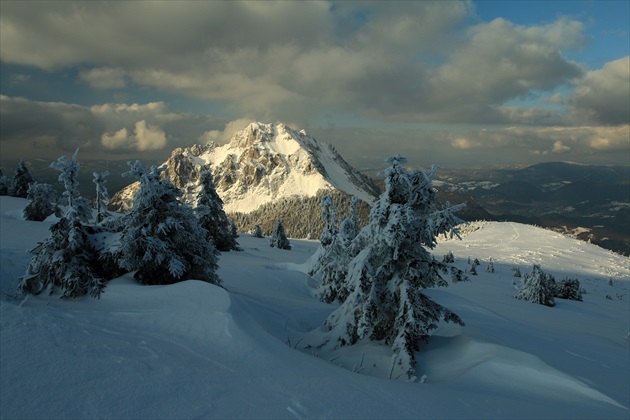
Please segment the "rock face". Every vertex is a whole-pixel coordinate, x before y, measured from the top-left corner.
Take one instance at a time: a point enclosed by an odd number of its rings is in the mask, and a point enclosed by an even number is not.
[[[370,179],[359,173],[342,158],[331,145],[319,142],[302,130],[297,132],[282,124],[253,123],[236,133],[227,145],[219,145],[212,142],[205,145],[197,145],[184,149],[175,149],[165,163],[167,170],[163,173],[184,192],[184,202],[193,203],[199,189],[198,182],[200,170],[212,169],[217,191],[224,203],[226,213],[249,213],[266,204],[290,197],[315,197],[320,191],[342,192],[369,203],[378,195],[378,191]],[[129,209],[139,184],[134,183],[115,194],[109,207],[118,212]]]

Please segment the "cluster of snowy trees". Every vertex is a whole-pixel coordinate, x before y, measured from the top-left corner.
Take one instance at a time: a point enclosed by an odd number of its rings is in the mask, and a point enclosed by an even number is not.
[[[522,278],[520,288],[515,296],[516,298],[551,307],[555,305],[555,298],[568,299],[573,300],[582,301],[582,292],[579,281],[575,279],[566,278],[557,283],[552,275],[543,271],[539,265],[534,264],[531,272],[526,273]]]
[[[431,176],[435,168],[427,173],[417,170],[411,171],[404,168],[407,159],[397,154],[386,161],[391,165],[385,172],[385,190],[371,209],[368,225],[359,230],[352,214],[342,222],[342,227],[337,228],[337,217],[329,199],[322,199],[322,214],[326,227],[321,236],[321,246],[313,257],[311,273],[321,279],[319,291],[321,299],[328,302],[337,301],[341,305],[324,321],[328,331],[325,345],[337,347],[356,344],[362,340],[380,341],[392,347],[393,353],[391,369],[391,377],[403,375],[413,379],[415,372],[415,353],[441,320],[464,325],[459,316],[432,300],[421,291],[426,288],[448,285],[439,273],[446,273],[448,266],[434,259],[427,249],[435,247],[437,236],[441,234],[457,234],[456,226],[459,221],[452,213],[462,206],[438,208],[435,190],[431,187]]]
[[[223,203],[214,190],[211,173],[202,175],[202,187],[197,198],[197,206],[194,210],[179,199],[183,193],[167,179],[160,176],[164,169],[155,167],[147,168],[140,162],[129,162],[130,170],[122,175],[134,177],[140,181],[140,188],[135,197],[132,210],[119,217],[110,217],[106,206],[109,199],[106,186],[107,172],[93,174],[96,187],[95,212],[78,191],[78,175],[80,167],[75,155],[70,159],[63,155],[50,166],[60,172],[59,180],[64,186],[63,201],[64,209],[50,229],[51,234],[32,251],[34,255],[25,274],[20,280],[20,290],[26,293],[60,292],[62,297],[77,297],[89,294],[98,298],[108,280],[127,272],[135,271],[135,278],[143,284],[168,284],[192,278],[220,285],[217,273],[218,250],[239,250],[234,225],[229,223],[222,207]]]
[[[35,181],[28,167],[22,158],[14,172],[13,178],[9,178],[0,171],[0,195],[8,195],[16,197],[26,198],[28,193],[29,188]]]

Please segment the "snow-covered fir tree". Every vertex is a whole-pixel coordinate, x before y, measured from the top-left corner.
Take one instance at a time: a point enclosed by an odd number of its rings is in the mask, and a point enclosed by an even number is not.
[[[107,181],[106,177],[107,178],[110,174],[108,170],[103,172],[93,172],[93,181],[96,186],[96,195],[95,200],[96,213],[97,213],[96,217],[97,225],[101,223],[110,216],[107,208],[110,198],[106,185]]]
[[[554,297],[562,299],[581,301],[583,300],[582,293],[579,280],[575,279],[566,278],[557,283],[555,288]]]
[[[92,218],[92,211],[87,200],[82,197],[78,189],[78,177],[80,166],[76,159],[78,154],[79,149],[77,149],[71,159],[64,155],[59,158],[55,162],[51,163],[51,167],[59,171],[60,173],[58,180],[63,183],[65,190],[63,193],[63,199],[68,207],[70,211],[74,213],[72,218],[86,224],[90,222]]]
[[[320,242],[320,246],[311,259],[312,260],[309,275],[314,276],[320,274],[330,255],[328,249],[331,244],[336,237],[338,232],[336,212],[331,196],[323,196],[321,199],[321,208],[322,210],[320,216],[324,223],[324,228],[321,233],[319,238]]]
[[[406,170],[402,165],[407,161],[402,156],[398,155],[386,160],[391,165],[385,172],[385,190],[370,212],[369,224],[363,228],[353,242],[356,255],[349,264],[347,280],[350,293],[338,309],[333,312],[325,322],[329,330],[327,341],[334,346],[352,345],[362,340],[380,341],[392,347],[392,377],[403,375],[412,378],[415,372],[415,351],[419,349],[420,342],[427,340],[431,331],[437,328],[439,320],[464,324],[458,316],[422,293],[422,289],[437,286],[447,286],[447,282],[440,276],[440,272],[447,272],[447,266],[433,258],[427,249],[436,246],[436,237],[441,234],[456,233],[455,227],[458,221],[453,214],[460,207],[437,209],[436,191],[431,186],[430,173]]]
[[[238,230],[235,222],[232,218],[232,220],[230,220],[230,232],[233,238],[238,238]]]
[[[521,275],[521,272],[519,268],[517,267],[516,267],[512,270],[514,270],[514,277],[519,277],[520,279]]]
[[[286,236],[284,228],[280,219],[278,219],[272,233],[270,240],[270,247],[276,247],[280,249],[290,250],[291,248],[290,242]]]
[[[35,181],[29,169],[23,159],[21,159],[17,167],[16,167],[11,185],[10,195],[17,197],[26,198],[28,193],[29,186]]]
[[[130,271],[137,270],[135,277],[139,282],[146,284],[169,284],[188,279],[197,279],[219,285],[220,280],[216,273],[218,252],[212,243],[207,240],[207,231],[200,226],[192,209],[180,201],[181,191],[167,179],[162,179],[160,175],[165,169],[153,166],[149,170],[137,160],[135,163],[129,162],[131,169],[122,175],[136,177],[140,182],[140,189],[135,195],[133,208],[121,218],[123,228],[120,238],[119,263],[122,268]]]
[[[256,224],[254,229],[252,233],[252,236],[258,238],[263,238],[263,234],[260,225]]]
[[[10,194],[12,187],[11,178],[3,174],[2,170],[0,168],[0,196],[5,196]]]
[[[347,265],[351,258],[350,252],[348,247],[351,241],[352,231],[351,221],[348,223],[346,235],[342,236],[341,232],[337,229],[337,221],[336,210],[331,196],[324,196],[321,202],[322,210],[321,217],[325,224],[325,228],[320,236],[320,246],[314,256],[314,261],[310,271],[310,275],[319,277],[320,283],[317,291],[319,296],[322,301],[330,303],[336,300],[343,301],[347,296],[349,292],[345,282],[347,274]],[[351,216],[345,219],[350,220]]]
[[[554,306],[555,280],[552,275],[546,273],[541,269],[540,265],[534,264],[531,272],[525,274],[522,278],[520,287],[515,297],[518,299],[525,300],[535,303],[548,306]]]
[[[455,262],[455,258],[453,253],[451,252],[453,251],[449,251],[448,253],[444,255],[443,260],[444,263],[453,263]]]
[[[472,265],[469,271],[470,274],[473,275],[478,275],[477,271],[475,267],[477,266],[473,265]]]
[[[38,221],[42,221],[54,213],[57,207],[58,195],[51,185],[43,183],[34,182],[29,187],[27,198],[29,202],[24,209],[23,213],[25,220]]]
[[[353,196],[350,203],[349,210],[349,216],[344,218],[341,223],[339,228],[339,232],[340,238],[346,247],[349,247],[351,243],[356,237],[360,230],[359,222],[356,214],[358,201],[357,197]]]
[[[450,266],[451,274],[451,280],[455,283],[465,281],[470,281],[464,272],[464,271],[454,266]]]
[[[200,191],[197,196],[195,212],[200,224],[207,232],[207,239],[213,242],[214,246],[220,251],[240,250],[236,238],[236,236],[232,230],[232,225],[228,219],[223,208],[223,202],[216,191],[211,171],[205,170],[200,173],[200,178],[199,183],[201,187]]]
[[[99,256],[90,239],[90,227],[85,225],[89,218],[87,214],[89,210],[84,199],[79,194],[77,188],[78,184],[76,180],[79,168],[75,154],[71,160],[65,156],[61,157],[51,166],[61,172],[59,180],[63,182],[66,190],[64,194],[68,199],[69,204],[65,213],[58,222],[52,225],[50,229],[51,235],[42,242],[32,251],[35,255],[31,260],[26,274],[21,278],[19,287],[22,292],[38,294],[45,290],[51,294],[60,289],[63,297],[73,298],[89,294],[95,297],[99,297],[105,285],[104,280],[94,272],[98,268]]]
[[[490,273],[494,273],[495,269],[494,270],[494,265],[492,260],[491,258],[486,269],[486,271]]]

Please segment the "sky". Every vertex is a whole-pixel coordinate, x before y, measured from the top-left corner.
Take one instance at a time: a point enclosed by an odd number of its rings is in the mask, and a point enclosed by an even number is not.
[[[36,158],[52,159],[80,148],[79,158],[113,160],[130,159],[165,160],[173,149],[211,141],[226,142],[233,133],[253,121],[281,122],[334,145],[350,163],[360,168],[382,167],[384,158],[400,152],[413,164],[449,167],[479,167],[530,164],[547,161],[565,161],[585,164],[628,165],[630,158],[630,1],[414,1],[192,2],[100,2],[0,1],[0,153],[3,161]]]

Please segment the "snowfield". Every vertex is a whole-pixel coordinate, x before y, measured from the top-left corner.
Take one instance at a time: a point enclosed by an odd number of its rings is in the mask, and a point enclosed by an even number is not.
[[[468,257],[480,259],[477,276],[469,275],[470,281],[426,291],[431,298],[460,315],[466,326],[443,324],[417,355],[419,376],[414,382],[389,377],[391,350],[386,346],[370,342],[333,351],[321,351],[312,345],[322,334],[322,322],[337,306],[320,302],[313,293],[317,282],[306,274],[306,262],[318,246],[318,241],[291,240],[292,251],[270,248],[268,240],[241,234],[239,242],[244,251],[221,254],[219,274],[226,288],[192,280],[168,286],[141,286],[128,274],[109,283],[100,299],[61,300],[54,296],[17,296],[16,279],[24,273],[31,257],[27,251],[48,234],[49,222],[22,221],[21,212],[27,200],[0,196],[0,418],[528,418],[628,418],[630,414],[630,259],[544,229],[515,223],[485,223],[462,239],[441,242],[433,252],[437,259],[452,250],[458,268],[469,270]],[[527,273],[534,262],[561,281],[566,276],[579,279],[585,291],[582,302],[558,299],[552,308],[515,299],[514,268]],[[485,271],[491,257],[496,272]]]

